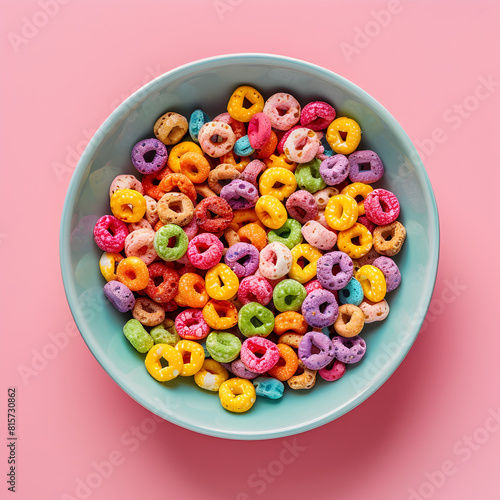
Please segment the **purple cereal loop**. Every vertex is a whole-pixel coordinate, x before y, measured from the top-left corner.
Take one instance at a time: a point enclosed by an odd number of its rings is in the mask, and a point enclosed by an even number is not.
[[[301,312],[308,325],[314,328],[324,328],[333,325],[338,316],[339,312],[337,301],[333,293],[327,290],[321,289],[316,289],[307,295],[302,304]],[[326,305],[325,309],[321,312],[322,307],[325,303]]]
[[[260,195],[256,187],[249,182],[244,181],[240,179],[235,179],[221,189],[220,197],[226,200],[227,202],[233,210],[241,210],[251,208],[253,208],[258,200]]]
[[[238,377],[250,380],[255,378],[260,375],[249,370],[248,370],[240,358],[238,358],[229,364],[230,368],[226,368]]]
[[[337,154],[333,156],[328,157],[321,162],[319,170],[321,176],[327,185],[332,186],[339,184],[349,177],[349,162],[347,157],[341,154]]]
[[[362,338],[358,336],[347,338],[340,336],[336,336],[332,338],[332,342],[336,358],[340,361],[347,364],[351,364],[359,362],[366,352],[366,343]]]
[[[105,284],[103,288],[104,294],[118,311],[122,313],[132,310],[135,304],[135,298],[133,292],[126,286],[120,282],[112,280]]]
[[[384,167],[382,161],[376,153],[370,150],[365,150],[361,151],[357,151],[349,155],[348,159],[349,161],[349,177],[352,183],[359,182],[367,184],[373,183],[381,179],[384,173]],[[370,166],[370,170],[361,170],[359,165],[368,163]]]
[[[226,253],[224,259],[225,263],[231,268],[238,278],[240,278],[252,275],[259,267],[259,252],[256,247],[248,243],[239,242],[229,248]],[[238,262],[242,260],[244,262]]]
[[[154,174],[163,168],[167,161],[168,155],[166,146],[162,142],[155,138],[151,138],[137,142],[133,148],[131,154],[131,159],[134,166],[141,174]],[[145,159],[145,155],[154,151],[155,154],[150,162]]]
[[[318,370],[328,365],[334,358],[334,347],[329,337],[321,332],[312,331],[305,334],[299,343],[298,352],[298,357],[306,367],[312,370]],[[318,353],[312,353],[313,346],[320,350]]]
[[[323,287],[329,290],[339,290],[346,287],[353,275],[353,261],[348,255],[340,251],[335,251],[324,255],[317,260],[317,277]],[[334,275],[333,272],[333,267],[339,265],[341,271]]]
[[[399,269],[396,263],[390,258],[385,256],[381,256],[374,260],[372,265],[376,267],[382,271],[386,280],[386,291],[390,292],[396,289],[400,285],[401,281],[401,274]]]

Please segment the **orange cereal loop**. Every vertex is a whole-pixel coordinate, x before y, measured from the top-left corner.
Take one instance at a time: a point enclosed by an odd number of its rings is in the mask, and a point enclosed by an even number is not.
[[[207,182],[204,182],[200,184],[194,184],[195,189],[197,194],[205,198],[212,196],[217,196],[217,194],[209,187]]]
[[[254,158],[262,159],[269,158],[273,154],[276,149],[278,143],[278,139],[276,133],[272,129],[271,135],[267,143],[260,149],[256,150],[253,154]]]
[[[176,304],[180,307],[188,307],[184,297],[183,296],[179,291],[176,296],[173,299]]]
[[[297,163],[292,161],[287,157],[285,153],[280,154],[279,156],[272,154],[270,157],[263,160],[267,168],[277,167],[286,169],[294,172],[297,166]]]
[[[275,321],[274,332],[280,336],[288,333],[295,334],[304,335],[307,331],[308,326],[302,314],[294,311],[287,311],[276,315]]]
[[[267,245],[267,234],[265,230],[259,225],[255,223],[251,223],[244,226],[240,229],[237,232],[241,242],[250,243],[256,247],[259,252]]]
[[[137,291],[145,289],[149,282],[149,272],[145,263],[138,257],[132,257],[128,257],[119,262],[116,272],[117,280],[124,284],[126,286],[132,291]]]
[[[180,159],[185,153],[192,152],[203,154],[202,149],[196,143],[189,141],[185,141],[175,145],[170,151],[167,162],[167,166],[175,173],[180,173]]]
[[[191,308],[203,308],[209,299],[208,294],[205,289],[205,282],[202,276],[194,273],[187,273],[182,275],[178,283],[179,290],[178,295],[180,295],[184,303]]]
[[[238,319],[238,311],[235,305],[231,302],[227,300],[220,300],[210,299],[204,307],[202,312],[203,317],[210,328],[220,331],[230,329],[237,325]]]
[[[252,223],[256,223],[264,229],[264,225],[260,221],[256,213],[254,208],[248,208],[250,209],[238,210],[234,211],[233,218],[229,227],[235,231],[237,231],[242,227],[247,224]]]
[[[185,175],[178,173],[173,173],[163,178],[160,183],[158,187],[163,190],[167,193],[172,192],[180,192],[187,196],[191,200],[193,204],[196,204],[196,200],[197,196],[196,191],[192,182]]]
[[[142,185],[144,190],[144,194],[149,196],[153,198],[158,201],[165,193],[164,191],[159,188],[159,184],[164,177],[172,173],[172,171],[169,167],[165,167],[157,172],[153,174],[146,174],[142,176]]]
[[[184,175],[194,184],[203,183],[208,177],[210,170],[210,165],[207,159],[201,154],[192,152],[188,152],[181,156],[179,163],[180,167],[180,173]]]
[[[298,349],[300,343],[303,337],[303,335],[296,334],[292,333],[285,333],[279,337],[278,342],[280,344],[285,344],[290,346],[296,349]]]
[[[269,375],[283,382],[288,380],[296,373],[298,366],[298,357],[293,348],[288,345],[278,343],[277,346],[280,356],[280,358],[275,366],[268,371]]]
[[[160,219],[155,225],[153,229],[154,229],[155,233],[156,232],[162,227],[165,225]]]

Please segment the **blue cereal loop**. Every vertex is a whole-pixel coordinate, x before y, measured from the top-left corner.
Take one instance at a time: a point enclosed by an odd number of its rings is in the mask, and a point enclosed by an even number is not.
[[[360,305],[364,297],[363,289],[360,283],[353,277],[346,286],[342,289],[338,291],[338,296],[340,304],[352,304],[358,306]]]
[[[284,388],[284,384],[280,381],[272,377],[268,377],[260,376],[253,380],[257,396],[265,397],[271,399],[278,399],[283,396]]]
[[[199,143],[198,139],[198,135],[201,128],[204,124],[210,121],[210,119],[208,115],[200,109],[196,109],[191,115],[189,121],[189,133],[191,137],[194,142]]]
[[[239,156],[248,156],[252,154],[255,150],[251,147],[249,140],[248,135],[246,135],[238,139],[234,145],[234,153]]]

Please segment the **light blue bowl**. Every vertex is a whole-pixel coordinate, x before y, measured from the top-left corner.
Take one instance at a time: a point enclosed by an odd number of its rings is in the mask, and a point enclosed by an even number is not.
[[[438,214],[430,182],[413,145],[397,121],[374,99],[355,85],[330,71],[306,62],[280,56],[261,54],[241,54],[216,57],[195,62],[168,72],[143,87],[118,107],[99,129],[85,150],[73,175],[63,210],[60,237],[61,268],[68,302],[82,336],[95,357],[112,378],[137,402],[168,421],[204,434],[235,439],[267,439],[296,434],[327,423],[351,410],[375,392],[397,368],[415,340],[429,305],[436,277],[439,249]],[[407,229],[408,236],[402,251],[396,258],[403,277],[401,287],[387,296],[392,311],[384,322],[367,325],[362,333],[367,343],[367,354],[359,365],[350,367],[343,379],[329,384],[319,379],[312,391],[286,391],[285,397],[276,401],[260,398],[247,414],[233,414],[222,409],[217,395],[198,388],[191,378],[173,381],[167,384],[157,383],[144,368],[144,355],[137,353],[123,336],[122,327],[129,316],[118,313],[102,295],[103,280],[98,265],[101,252],[93,241],[92,227],[99,216],[110,213],[108,191],[110,183],[116,175],[135,172],[130,161],[130,151],[135,143],[152,135],[153,124],[161,114],[172,109],[187,116],[199,106],[212,117],[224,111],[231,92],[241,84],[254,85],[267,99],[273,92],[288,91],[304,105],[309,101],[324,100],[333,104],[339,116],[353,117],[360,125],[364,135],[359,149],[373,149],[379,154],[386,168],[386,174],[381,185],[396,193],[401,203],[401,220]]]

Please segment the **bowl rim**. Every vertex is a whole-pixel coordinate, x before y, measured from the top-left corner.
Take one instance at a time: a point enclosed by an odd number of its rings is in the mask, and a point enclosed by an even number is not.
[[[87,334],[86,322],[73,304],[78,303],[78,297],[70,278],[72,274],[70,263],[70,240],[66,236],[70,234],[71,218],[75,203],[76,194],[85,171],[85,166],[95,153],[101,141],[114,127],[114,123],[127,113],[129,109],[142,100],[143,95],[161,86],[164,79],[187,70],[203,69],[204,65],[236,59],[240,62],[253,59],[262,59],[261,63],[268,63],[273,60],[302,66],[320,73],[344,86],[368,103],[383,121],[390,124],[392,129],[411,154],[411,160],[415,167],[417,176],[426,189],[432,209],[430,221],[434,227],[430,244],[430,268],[432,283],[427,289],[423,302],[426,312],[430,304],[436,282],[440,250],[440,230],[438,209],[430,180],[418,152],[404,129],[391,113],[372,96],[352,82],[330,70],[309,62],[292,57],[265,53],[235,53],[202,58],[174,68],[151,80],[133,93],[113,110],[93,135],[82,154],[73,172],[64,202],[60,226],[59,243],[61,272],[67,302],[80,334],[90,351],[101,366],[120,388],[142,406],[165,420],[195,432],[215,437],[239,440],[258,440],[279,438],[298,434],[319,427],[344,415],[359,405],[380,388],[402,363],[417,338],[426,315],[424,314],[413,324],[414,332],[409,341],[384,369],[384,377],[379,378],[365,389],[343,405],[312,419],[279,430],[259,431],[242,429],[238,431],[205,427],[187,422],[173,414],[166,417],[159,413],[159,409],[148,403],[143,396],[123,382],[113,364],[107,362]]]

